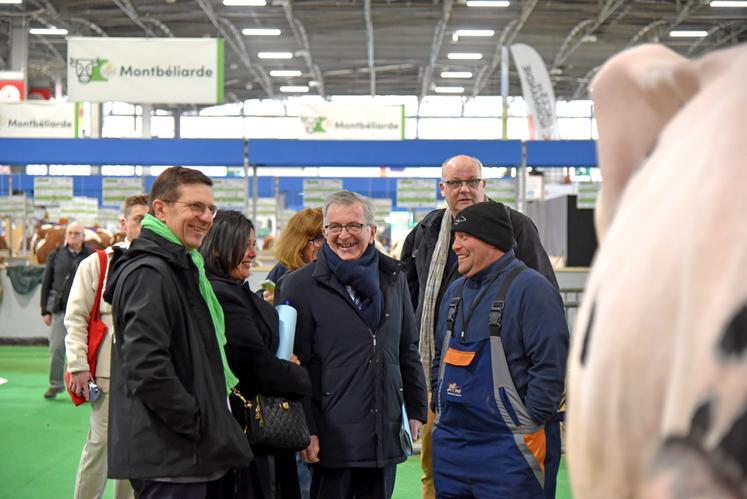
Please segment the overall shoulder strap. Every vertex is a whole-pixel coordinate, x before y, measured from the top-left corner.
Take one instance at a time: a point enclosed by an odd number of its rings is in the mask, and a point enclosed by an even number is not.
[[[502,319],[503,313],[505,306],[505,299],[512,283],[515,279],[526,267],[523,263],[519,262],[520,263],[510,270],[502,284],[495,301],[491,305],[489,313],[489,328],[491,337],[501,337]]]
[[[456,313],[460,300],[461,302],[461,289],[459,295],[459,296],[453,298],[450,303],[447,314],[446,323],[447,321],[447,331],[452,337],[453,335],[454,326]]]

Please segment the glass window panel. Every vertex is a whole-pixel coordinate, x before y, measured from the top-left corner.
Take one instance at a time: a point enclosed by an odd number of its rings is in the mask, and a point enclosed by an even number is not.
[[[110,115],[103,118],[102,137],[138,137],[140,134],[136,128],[136,120],[132,115],[128,116],[122,115]]]
[[[501,116],[502,110],[501,97],[491,96],[479,96],[472,99],[467,99],[464,104],[464,116],[489,116],[493,117],[497,116]]]
[[[47,165],[41,164],[28,164],[25,169],[27,175],[48,175],[48,169]]]
[[[250,116],[285,116],[285,105],[283,101],[270,99],[252,99],[244,102],[244,114]]]
[[[587,140],[591,138],[591,122],[590,118],[557,118],[560,139],[571,140]]]
[[[457,117],[462,115],[463,102],[464,98],[460,96],[426,96],[421,102],[419,112],[419,116],[437,117],[438,116]]]
[[[181,138],[242,138],[243,134],[242,117],[185,117],[183,116],[181,120]]]
[[[484,140],[501,139],[501,123],[499,118],[454,118],[450,119],[426,118],[421,118],[420,122],[419,139],[467,139]]]
[[[174,118],[170,116],[151,116],[151,134],[153,137],[166,138],[174,138],[175,131]]]
[[[558,117],[591,117],[592,111],[592,101],[588,100],[575,100],[573,101],[557,101],[556,106],[556,112]]]
[[[199,113],[200,116],[240,116],[242,111],[243,104],[240,102],[231,102],[233,103],[224,104],[216,106],[207,107],[200,110]]]
[[[282,138],[291,139],[300,138],[302,131],[302,125],[299,117],[246,117],[243,122],[244,135],[249,138]]]
[[[529,140],[528,118],[523,118],[509,117],[507,121],[508,133],[508,139],[525,140]]]
[[[417,129],[417,118],[405,118],[405,139],[416,139],[418,130]]]
[[[509,105],[509,116],[518,117],[527,117],[527,109],[523,98],[519,97],[508,97]]]
[[[91,165],[63,165],[53,164],[49,166],[49,175],[78,176],[89,176],[91,173]]]
[[[135,176],[136,174],[134,166],[130,165],[101,165],[100,171],[102,176]]]
[[[111,102],[111,113],[118,115],[135,115],[135,107],[134,105],[122,102]]]

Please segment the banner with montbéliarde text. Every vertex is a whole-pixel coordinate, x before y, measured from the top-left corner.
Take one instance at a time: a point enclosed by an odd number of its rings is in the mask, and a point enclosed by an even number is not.
[[[0,103],[0,137],[60,138],[73,138],[77,136],[76,118],[77,114],[75,104],[69,103],[56,103],[23,101],[15,103]]]
[[[297,112],[302,125],[301,139],[370,140],[399,140],[404,138],[404,106],[400,105],[364,106],[357,105],[353,106],[333,103],[316,103],[291,106],[290,112]]]
[[[181,103],[208,104],[223,103],[224,44],[222,39],[197,38],[105,38],[70,37],[68,41],[67,79],[69,100],[94,102],[117,101],[140,103],[177,104]]]

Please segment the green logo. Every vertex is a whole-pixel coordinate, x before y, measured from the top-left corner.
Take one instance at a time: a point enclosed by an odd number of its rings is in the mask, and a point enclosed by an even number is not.
[[[108,59],[96,58],[90,58],[88,59],[71,59],[70,65],[75,68],[75,72],[79,82],[83,84],[86,84],[92,81],[97,81],[102,82],[108,81],[108,76],[112,74],[113,68],[111,64],[107,64]]]
[[[307,133],[311,134],[318,133],[326,133],[325,125],[326,117],[301,117],[302,122]]]

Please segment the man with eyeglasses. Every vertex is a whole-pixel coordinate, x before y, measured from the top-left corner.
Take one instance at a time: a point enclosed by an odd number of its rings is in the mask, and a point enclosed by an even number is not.
[[[151,187],[148,213],[142,220],[140,237],[133,241],[127,255],[117,260],[112,267],[104,297],[112,305],[114,329],[112,351],[108,457],[110,478],[129,479],[138,498],[216,498],[216,481],[231,469],[247,467],[253,456],[242,430],[228,410],[227,394],[237,381],[227,364],[223,347],[226,342],[222,309],[205,274],[204,263],[198,249],[211,226],[216,212],[210,179],[199,171],[173,166],[162,173]]]
[[[401,256],[420,333],[420,356],[426,373],[430,372],[434,351],[435,326],[439,318],[438,313],[443,295],[450,284],[460,276],[457,270],[457,257],[452,248],[454,237],[451,231],[454,218],[466,207],[488,200],[486,193],[486,181],[482,177],[482,165],[479,159],[465,155],[457,155],[445,161],[442,166],[442,178],[439,186],[447,205],[446,209],[435,210],[427,215],[408,235],[403,245]],[[529,217],[517,211],[498,203],[507,211],[513,237],[513,249],[517,258],[546,277],[554,287],[558,286],[551,263],[540,241],[537,229]],[[431,453],[431,435],[434,413],[429,410],[428,421],[423,429],[421,459],[423,490],[423,499],[431,499],[435,497],[432,474]]]
[[[307,405],[307,418],[312,436],[310,446],[302,452],[302,459],[312,465],[311,496],[316,499],[391,498],[397,465],[407,459],[400,438],[403,402],[409,416],[407,424],[415,440],[427,415],[425,380],[418,354],[418,336],[406,281],[400,263],[377,251],[373,245],[376,229],[373,204],[368,198],[349,191],[339,191],[326,198],[323,209],[323,232],[326,240],[315,261],[287,275],[278,301],[292,305],[298,313],[294,351],[311,375],[313,396]]]

